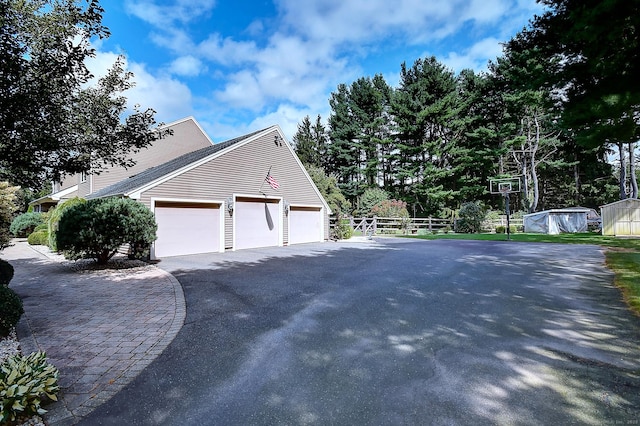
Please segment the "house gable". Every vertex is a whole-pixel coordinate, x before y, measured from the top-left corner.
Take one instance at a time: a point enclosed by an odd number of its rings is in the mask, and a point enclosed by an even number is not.
[[[130,158],[135,161],[135,165],[129,168],[119,167],[113,167],[99,174],[90,175],[85,183],[79,183],[79,195],[84,196],[100,190],[127,178],[138,174],[150,168],[167,162],[182,155],[204,148],[212,146],[212,142],[193,117],[189,117],[182,120],[163,126],[161,130],[169,129],[173,133],[155,141],[148,147],[137,152],[132,153]]]
[[[289,243],[286,207],[315,209],[322,217],[323,238],[328,239],[328,216],[331,211],[291,147],[285,140],[279,127],[275,126],[229,142],[234,142],[214,153],[204,156],[181,168],[170,171],[166,174],[146,183],[140,182],[138,187],[120,193],[139,200],[153,210],[155,200],[172,199],[224,200],[228,203],[246,199],[263,199],[268,203],[277,202],[283,206],[276,213],[284,225],[281,229],[281,243]],[[237,228],[231,213],[225,208],[225,248],[235,248],[234,232]],[[272,188],[266,181],[267,173],[275,178],[279,185],[277,189]]]
[[[180,120],[161,126],[158,130],[165,130],[170,129],[172,133],[161,139],[155,141],[148,147],[130,154],[130,158],[135,161],[135,165],[129,168],[119,167],[110,167],[98,174],[78,174],[66,176],[60,182],[55,184],[50,195],[29,204],[39,205],[46,201],[55,204],[58,200],[66,198],[73,192],[73,196],[86,197],[93,193],[113,184],[150,168],[164,163],[179,156],[213,145],[212,141],[193,117],[187,117]]]
[[[198,238],[199,233],[192,225],[188,217],[202,215],[214,218],[220,216],[220,231],[218,235],[222,243],[220,250],[254,247],[326,240],[329,234],[328,216],[330,209],[290,145],[286,141],[279,126],[274,126],[183,155],[91,194],[86,198],[98,198],[112,196],[124,196],[139,200],[155,213],[164,214],[168,204],[177,207],[175,219],[163,216],[159,218],[163,229],[179,229],[184,238]],[[276,179],[278,184],[270,185],[266,180],[268,174]],[[289,237],[289,229],[296,232],[292,241]],[[159,247],[164,248],[167,241],[159,241]],[[207,206],[207,211],[197,210],[202,205]],[[188,241],[181,241],[185,248],[189,246]],[[271,232],[264,233],[267,224]],[[314,229],[309,232],[300,232],[304,229]]]

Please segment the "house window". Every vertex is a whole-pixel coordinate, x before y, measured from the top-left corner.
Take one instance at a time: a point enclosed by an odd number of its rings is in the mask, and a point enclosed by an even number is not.
[[[83,171],[82,173],[81,171],[80,178],[80,182],[83,183],[87,181],[87,173]]]

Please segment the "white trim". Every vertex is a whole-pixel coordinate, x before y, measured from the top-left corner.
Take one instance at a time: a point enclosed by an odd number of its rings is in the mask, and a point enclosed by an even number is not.
[[[68,195],[78,190],[78,185],[75,185],[51,195],[52,200],[59,200],[66,195]]]
[[[198,167],[231,151],[241,147],[267,134],[273,130],[273,126],[263,131],[236,143],[201,159],[193,162],[181,168],[163,176],[134,190],[124,194],[129,197],[138,199],[141,197],[141,193],[145,192],[163,183]]]
[[[151,210],[155,217],[156,202],[172,202],[190,204],[188,203],[211,204],[216,204],[220,205],[219,212],[219,245],[220,249],[219,252],[223,253],[225,250],[225,216],[226,204],[224,201],[215,199],[194,199],[182,198],[160,197],[152,197],[150,201]],[[156,260],[155,253],[155,241],[152,245],[150,253],[152,260]]]
[[[620,200],[604,205],[600,206],[600,209],[611,206],[623,203],[636,203],[640,202],[640,199],[634,198],[626,198],[628,199]]]
[[[284,246],[284,232],[283,209],[283,196],[265,196],[262,194],[254,195],[256,194],[237,193],[232,194],[234,209],[232,217],[232,251],[237,251],[236,238],[236,214],[237,198],[246,198],[268,200],[278,200],[278,213],[279,227],[278,246],[280,247]]]

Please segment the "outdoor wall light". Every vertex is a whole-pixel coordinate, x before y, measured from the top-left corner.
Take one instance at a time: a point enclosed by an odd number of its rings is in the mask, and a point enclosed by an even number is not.
[[[227,209],[230,215],[232,215],[233,214],[234,206],[233,200],[230,196],[228,199],[227,197],[226,203]]]
[[[286,215],[288,215],[290,210],[290,203],[288,201],[284,201],[284,211]]]

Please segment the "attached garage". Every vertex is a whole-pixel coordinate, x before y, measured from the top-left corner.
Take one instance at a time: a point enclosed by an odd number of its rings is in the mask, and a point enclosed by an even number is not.
[[[289,213],[289,244],[296,244],[323,241],[324,236],[323,227],[324,219],[321,207],[309,207],[291,206]]]
[[[282,245],[282,231],[280,207],[280,200],[276,199],[269,199],[242,197],[239,197],[235,200],[233,213],[235,236],[235,249],[242,249],[277,246]]]
[[[154,210],[156,220],[158,227],[157,234],[158,238],[154,244],[154,254],[156,258],[162,257],[223,251],[223,235],[222,226],[223,220],[221,204],[215,203],[171,202],[156,202]]]
[[[329,238],[328,216],[332,211],[277,125],[179,156],[167,162],[150,168],[90,195],[91,198],[115,196],[133,198],[154,211],[158,225],[158,238],[150,255],[155,259],[170,256],[272,247],[311,242],[322,242]]]

